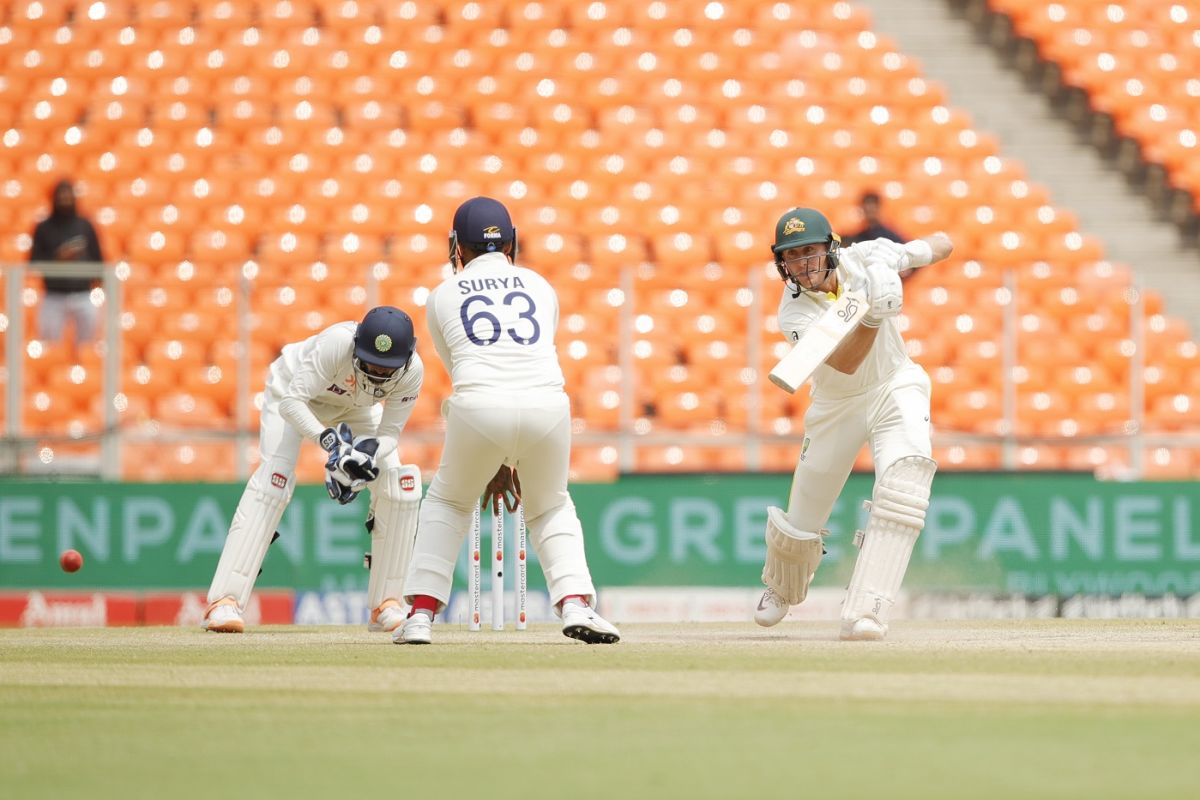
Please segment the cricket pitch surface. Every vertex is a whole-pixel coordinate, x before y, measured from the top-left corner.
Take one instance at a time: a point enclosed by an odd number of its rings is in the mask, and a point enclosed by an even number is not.
[[[436,625],[432,646],[400,646],[364,627],[260,627],[238,636],[182,628],[0,629],[0,785],[11,798],[204,798],[406,797],[427,800],[530,798],[873,798],[1184,798],[1200,784],[1200,620],[902,621],[881,643],[839,643],[837,622],[785,622],[770,630],[747,624],[623,624],[620,644],[587,646],[563,637],[555,626],[472,634],[456,624]]]

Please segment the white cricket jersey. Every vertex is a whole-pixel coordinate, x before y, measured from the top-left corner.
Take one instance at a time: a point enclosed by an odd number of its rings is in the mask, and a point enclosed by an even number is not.
[[[356,323],[342,321],[300,342],[286,345],[271,366],[268,375],[268,391],[280,398],[279,412],[306,437],[315,441],[332,420],[353,408],[384,404],[381,421],[374,434],[381,440],[377,456],[380,460],[395,448],[401,433],[412,412],[423,381],[423,364],[415,352],[408,369],[383,398],[375,398],[371,392],[359,389],[353,364]]]
[[[559,317],[558,298],[552,286],[537,272],[512,264],[503,253],[495,252],[475,257],[462,271],[446,279],[430,293],[427,304],[427,322],[434,345],[449,372],[455,393],[476,391],[512,393],[535,391],[563,391],[564,377],[557,356],[555,337]]]
[[[896,317],[882,320],[876,340],[858,369],[852,374],[842,373],[823,363],[814,372],[812,380],[813,394],[824,396],[845,396],[857,394],[883,384],[901,368],[911,362],[902,339]],[[836,294],[804,292],[793,298],[791,290],[785,289],[779,306],[778,319],[781,332],[791,342],[798,341],[810,324],[822,314],[837,298]],[[893,243],[881,244],[886,239],[859,243],[841,250],[838,269],[839,296],[849,285],[858,286],[864,279],[867,259],[897,250]]]

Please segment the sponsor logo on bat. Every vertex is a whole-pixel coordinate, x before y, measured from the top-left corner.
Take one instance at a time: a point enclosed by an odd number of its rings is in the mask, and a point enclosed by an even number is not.
[[[851,319],[857,312],[860,304],[856,299],[848,298],[845,307],[837,312],[837,316],[844,321]]]

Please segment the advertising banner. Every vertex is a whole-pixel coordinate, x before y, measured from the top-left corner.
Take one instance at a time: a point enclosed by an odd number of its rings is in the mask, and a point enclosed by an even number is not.
[[[1200,592],[1200,494],[1195,484],[1175,482],[1107,483],[1083,475],[943,473],[936,478],[925,530],[917,543],[905,586],[911,591],[978,592],[1028,595],[1189,596]],[[241,486],[218,484],[117,484],[93,482],[0,482],[0,589],[203,590],[210,582]],[[757,587],[762,564],[767,505],[786,506],[790,475],[638,475],[607,484],[573,486],[572,492],[585,532],[588,558],[596,585],[603,587]],[[322,592],[363,592],[367,578],[362,556],[370,541],[363,526],[366,502],[341,506],[329,500],[321,486],[300,486],[280,526],[280,537],[269,550],[258,586]],[[862,501],[870,497],[873,476],[855,474],[829,518],[828,554],[813,584],[817,587],[844,587],[854,562],[853,532],[866,524]],[[69,547],[82,552],[84,569],[70,575],[58,569],[58,554]],[[535,552],[530,552],[530,589],[545,589]],[[466,557],[459,559],[456,586],[466,585]]]

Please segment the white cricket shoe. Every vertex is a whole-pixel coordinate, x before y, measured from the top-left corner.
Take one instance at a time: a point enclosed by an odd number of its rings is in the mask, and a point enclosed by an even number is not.
[[[840,635],[841,639],[847,641],[878,641],[885,638],[887,631],[887,626],[870,616],[852,620],[843,620]]]
[[[588,644],[611,644],[619,641],[620,634],[617,628],[602,617],[591,607],[575,600],[567,600],[562,607],[562,631],[565,636],[582,641]]]
[[[205,631],[221,633],[243,633],[245,628],[244,620],[233,597],[224,597],[208,605],[202,627]]]
[[[393,632],[392,639],[394,644],[431,644],[433,615],[425,610],[418,610],[406,619],[403,625],[399,627]]]
[[[406,610],[399,601],[393,598],[387,598],[380,605],[371,612],[368,631],[373,632],[392,632],[405,623]]]
[[[790,605],[771,588],[767,588],[761,596],[754,615],[755,622],[759,625],[765,627],[771,627],[783,620],[790,610]]]

